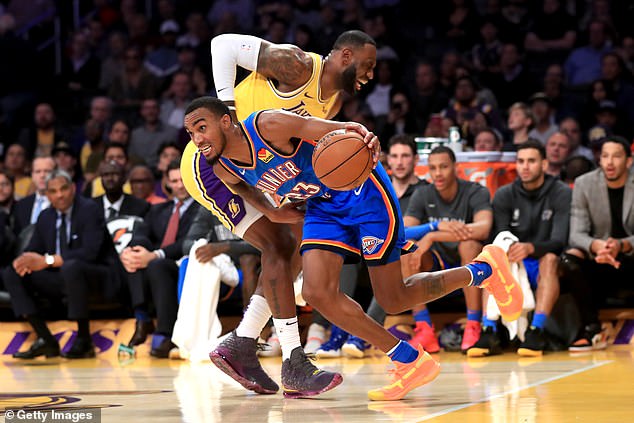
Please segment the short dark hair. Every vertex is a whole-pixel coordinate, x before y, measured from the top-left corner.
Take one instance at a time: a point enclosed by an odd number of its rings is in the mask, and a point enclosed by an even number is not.
[[[0,169],[0,175],[4,175],[10,182],[13,188],[15,182],[14,177],[5,170],[4,169]]]
[[[631,157],[632,156],[631,145],[624,137],[616,135],[610,135],[612,136],[605,137],[601,142],[601,151],[602,149],[604,144],[608,142],[616,143],[622,145],[623,148],[627,157]]]
[[[333,50],[340,50],[346,47],[358,48],[362,47],[366,44],[370,44],[376,47],[376,43],[373,38],[364,32],[359,30],[351,30],[343,33],[337,38],[333,46]]]
[[[456,157],[454,151],[450,148],[446,146],[440,145],[442,146],[438,146],[431,150],[431,151],[428,156],[439,154],[446,154],[449,156],[452,163],[456,163]]]
[[[125,156],[127,160],[128,158],[127,146],[121,143],[117,142],[111,142],[107,143],[104,149],[104,158],[108,150],[115,148],[121,149],[124,153],[124,157]]]
[[[495,142],[499,145],[503,144],[503,140],[501,135],[498,130],[492,127],[488,126],[482,129],[475,135],[476,137],[481,133],[490,133],[494,138]]]
[[[167,168],[167,172],[169,173],[169,171],[177,169],[180,170],[180,160],[174,160],[170,162]]]
[[[416,144],[413,137],[409,135],[403,134],[398,134],[391,137],[388,142],[388,155],[392,146],[397,145],[405,145],[411,149],[413,155],[417,155],[417,149]]]
[[[185,116],[196,110],[200,108],[204,108],[208,110],[214,114],[220,117],[226,114],[229,115],[230,113],[228,106],[226,105],[220,100],[214,97],[208,96],[204,96],[195,99],[188,105],[185,111]]]
[[[546,159],[546,151],[544,145],[538,140],[533,138],[529,138],[528,140],[523,143],[519,144],[517,147],[517,152],[524,149],[536,149],[539,153],[540,156],[542,160]]]
[[[577,177],[582,175],[594,169],[595,167],[594,163],[591,160],[584,156],[573,156],[566,159],[563,169],[562,174],[562,179],[567,182],[573,182]]]
[[[158,156],[159,156],[168,148],[173,148],[177,150],[182,154],[182,150],[180,146],[175,142],[168,142],[161,145],[158,151]]]

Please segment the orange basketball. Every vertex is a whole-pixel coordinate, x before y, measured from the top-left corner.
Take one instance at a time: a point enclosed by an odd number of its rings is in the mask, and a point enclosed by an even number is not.
[[[373,169],[373,162],[371,150],[365,144],[361,135],[355,132],[347,132],[344,128],[330,132],[320,139],[313,152],[312,161],[314,172],[323,184],[332,189],[342,191],[351,190],[363,184]]]

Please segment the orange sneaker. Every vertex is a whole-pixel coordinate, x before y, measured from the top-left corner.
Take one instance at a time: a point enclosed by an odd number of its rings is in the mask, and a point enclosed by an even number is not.
[[[437,337],[436,337],[433,325],[431,326],[426,322],[422,321],[418,321],[414,329],[414,336],[407,342],[415,348],[419,345],[423,347],[426,352],[431,353],[435,353],[439,352],[440,348]]]
[[[466,354],[469,348],[473,347],[480,338],[481,326],[480,322],[473,320],[469,320],[466,324],[464,329],[462,342],[461,345],[461,350],[463,354]]]
[[[523,295],[521,287],[511,273],[510,266],[506,253],[500,247],[493,245],[486,245],[483,250],[474,260],[476,262],[483,262],[489,264],[492,269],[492,273],[490,277],[483,281],[480,287],[486,289],[495,299],[501,314],[504,319],[508,321],[513,321],[519,318],[522,310],[523,302]]]
[[[417,348],[419,355],[417,359],[410,363],[406,363],[394,362],[396,368],[392,371],[394,377],[391,384],[368,392],[368,399],[375,401],[387,401],[400,400],[412,390],[430,382],[436,378],[440,371],[440,364],[437,362],[419,345]]]

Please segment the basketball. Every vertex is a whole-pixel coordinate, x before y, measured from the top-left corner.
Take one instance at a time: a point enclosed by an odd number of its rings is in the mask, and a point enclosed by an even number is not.
[[[373,163],[372,152],[365,144],[361,135],[356,132],[347,132],[344,128],[330,132],[321,138],[315,148],[312,157],[312,163],[315,174],[323,184],[332,189],[342,191],[351,190],[363,184],[373,169]]]

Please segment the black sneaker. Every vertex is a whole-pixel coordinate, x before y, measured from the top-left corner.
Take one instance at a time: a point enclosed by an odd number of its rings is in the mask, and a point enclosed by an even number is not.
[[[257,357],[257,343],[255,339],[244,337],[238,337],[234,330],[230,335],[217,346],[209,355],[211,360],[218,368],[238,382],[246,389],[262,394],[273,394],[280,390],[278,386],[263,369]]]
[[[531,326],[525,333],[525,340],[521,344],[517,351],[518,355],[526,357],[537,357],[542,356],[544,351],[546,347],[546,337],[543,329],[538,328]]]
[[[304,398],[314,396],[332,389],[340,384],[343,380],[342,374],[321,370],[314,366],[306,355],[301,347],[296,347],[291,353],[290,359],[285,359],[282,365],[281,377],[285,398]]]
[[[574,341],[568,348],[570,352],[584,352],[596,350],[601,350],[607,348],[607,333],[603,331],[599,323],[594,323],[584,327]]]
[[[501,340],[498,334],[490,327],[483,327],[479,340],[470,348],[467,351],[467,357],[483,357],[502,354]]]

